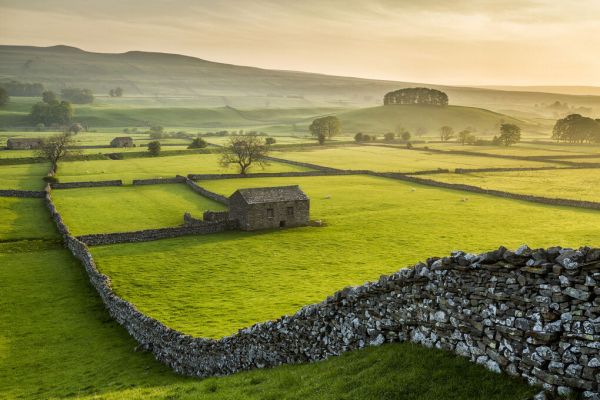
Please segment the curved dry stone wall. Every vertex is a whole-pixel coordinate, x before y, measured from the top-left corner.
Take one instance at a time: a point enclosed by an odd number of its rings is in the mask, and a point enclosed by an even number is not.
[[[446,258],[433,258],[361,286],[344,288],[320,303],[306,306],[293,315],[254,325],[219,340],[196,338],[174,330],[137,310],[135,306],[114,294],[109,278],[99,272],[86,245],[70,234],[53,204],[48,186],[46,197],[47,205],[69,249],[84,265],[91,283],[98,292],[109,312],[140,344],[140,348],[152,352],[156,358],[181,374],[201,377],[230,374],[238,371],[319,360],[348,351],[390,342],[409,341],[454,352],[493,371],[521,377],[533,385],[540,385],[549,393],[566,394],[579,391],[585,399],[600,399],[600,250],[584,247],[579,249],[553,248],[532,250],[525,245],[512,252],[504,248],[478,255],[456,252]],[[541,394],[535,398],[546,398]]]

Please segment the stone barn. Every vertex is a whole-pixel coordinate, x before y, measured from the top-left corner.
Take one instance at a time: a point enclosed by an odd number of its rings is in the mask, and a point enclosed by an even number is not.
[[[7,149],[12,150],[23,150],[38,149],[42,144],[42,139],[38,138],[9,138],[7,141]]]
[[[133,139],[130,137],[116,137],[111,141],[110,146],[114,148],[131,147],[133,147]]]
[[[239,189],[229,197],[229,219],[238,221],[240,229],[249,231],[254,230],[289,227],[304,226],[309,225],[309,197],[297,186],[288,186],[257,188]]]

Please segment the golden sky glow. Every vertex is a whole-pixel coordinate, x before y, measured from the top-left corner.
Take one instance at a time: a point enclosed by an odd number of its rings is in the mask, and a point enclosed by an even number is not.
[[[329,1],[325,0],[153,0],[135,1],[113,0],[0,0],[0,43],[44,46],[64,44],[100,52],[123,52],[131,49],[186,54],[214,61],[245,65],[417,82],[473,85],[482,84],[547,85],[600,85],[600,0],[525,0],[414,0]]]

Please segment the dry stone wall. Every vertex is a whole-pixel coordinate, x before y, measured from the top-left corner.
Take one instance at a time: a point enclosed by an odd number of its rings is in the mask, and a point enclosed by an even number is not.
[[[0,197],[7,197],[30,198],[42,198],[46,195],[44,191],[39,191],[17,190],[13,190],[9,189],[7,190],[0,190]]]
[[[219,222],[211,222],[192,224],[188,224],[181,226],[124,232],[93,234],[77,236],[76,239],[89,246],[107,245],[109,244],[141,242],[172,238],[191,235],[199,235],[216,233],[228,230],[233,229],[232,225],[225,222],[217,221]]]
[[[450,257],[433,258],[361,286],[349,287],[337,292],[320,303],[306,306],[293,315],[254,325],[218,340],[193,337],[174,330],[137,310],[135,306],[115,294],[108,277],[99,272],[86,245],[71,235],[54,206],[47,186],[46,203],[68,248],[83,264],[93,285],[110,313],[140,344],[141,348],[153,353],[156,358],[181,374],[201,377],[230,374],[238,371],[320,360],[352,350],[392,342],[411,341],[427,346],[451,351],[496,372],[503,372],[526,379],[531,385],[540,385],[549,393],[566,394],[579,391],[585,399],[600,399],[600,249],[587,248],[571,249],[557,247],[533,250],[524,245],[514,252],[503,248],[478,255],[455,251]],[[543,400],[544,394],[535,397]]]
[[[186,179],[186,184],[195,192],[214,201],[218,202],[225,205],[229,205],[229,199],[226,197],[217,193],[208,190],[200,186],[194,182],[190,179]]]
[[[431,186],[443,188],[452,189],[506,198],[526,201],[550,205],[576,207],[590,209],[600,209],[600,202],[555,198],[513,193],[490,189],[486,189],[479,187],[470,185],[449,183],[397,173],[383,173],[368,171],[367,173],[370,175],[395,179]]]
[[[52,183],[51,185],[52,189],[61,189],[82,188],[97,187],[118,186],[122,186],[123,184],[122,180],[108,180],[106,181],[100,181],[78,182]]]
[[[346,175],[352,175],[359,174],[361,171],[348,170],[350,171],[338,170],[332,170],[330,171],[309,171],[283,172],[261,173],[251,173],[243,175],[241,174],[190,174],[186,177],[193,180],[214,180],[229,179],[252,178],[284,177],[293,177],[316,176]]]
[[[163,178],[141,179],[136,179],[132,181],[133,186],[134,185],[151,185],[158,184],[181,183],[185,183],[186,179],[186,178],[182,176],[178,176],[170,178]]]

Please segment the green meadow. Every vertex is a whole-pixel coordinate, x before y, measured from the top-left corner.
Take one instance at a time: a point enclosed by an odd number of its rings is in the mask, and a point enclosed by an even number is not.
[[[413,172],[425,170],[467,168],[531,167],[540,167],[554,165],[549,162],[528,161],[480,156],[448,154],[377,146],[367,146],[352,145],[342,147],[314,148],[297,151],[290,151],[273,153],[273,156],[298,161],[311,163],[341,169],[363,169],[386,172]]]
[[[14,254],[0,247],[0,281],[5,290],[0,299],[0,308],[4,311],[0,323],[0,395],[7,399],[62,399],[67,398],[90,399],[205,399],[210,400],[285,399],[394,399],[400,392],[419,400],[450,399],[526,399],[537,391],[522,382],[492,373],[457,356],[411,344],[396,344],[363,350],[315,364],[281,367],[269,370],[259,370],[222,378],[198,379],[177,376],[146,353],[134,352],[137,343],[122,328],[112,321],[89,284],[80,264],[62,249],[30,249]],[[366,379],[372,384],[363,385]]]
[[[0,189],[36,190],[42,190],[44,186],[42,179],[48,172],[49,168],[49,164],[43,163],[36,163],[32,164],[0,165]]]
[[[61,182],[110,180],[115,179],[121,179],[126,183],[131,183],[132,179],[163,178],[172,177],[176,175],[201,174],[233,173],[237,172],[233,166],[226,168],[219,165],[219,154],[194,154],[190,155],[184,155],[161,157],[128,158],[121,160],[98,160],[65,162],[60,165],[58,176]],[[271,172],[304,171],[308,169],[282,163],[272,163],[264,168],[258,167],[251,168],[251,172]]]
[[[246,326],[295,312],[304,305],[320,301],[335,291],[349,285],[358,285],[434,255],[445,255],[456,249],[474,252],[486,251],[501,245],[514,248],[526,242],[533,247],[557,245],[570,246],[599,245],[600,237],[597,227],[600,223],[600,212],[563,207],[554,207],[411,184],[390,179],[362,176],[338,176],[334,177],[264,178],[200,182],[209,189],[229,196],[236,188],[297,184],[311,197],[311,218],[324,221],[327,226],[256,232],[229,232],[220,234],[179,238],[152,242],[95,247],[91,249],[100,270],[110,276],[117,293],[135,304],[142,311],[177,329],[196,336],[217,337],[231,334]]]
[[[22,198],[0,197],[0,243],[5,241],[53,239],[58,239],[59,237],[52,225],[52,220],[44,203],[43,199],[33,198]]]
[[[346,354],[317,363],[246,372],[223,378],[198,379],[177,376],[147,353],[135,352],[137,343],[108,315],[97,294],[88,283],[83,267],[57,241],[47,239],[58,237],[50,218],[41,216],[43,202],[33,198],[16,207],[12,201],[0,203],[0,221],[21,221],[10,225],[13,232],[0,238],[0,311],[0,397],[8,399],[145,399],[204,399],[208,400],[283,399],[395,399],[401,393],[413,400],[435,400],[441,397],[452,400],[527,399],[538,390],[518,380],[495,374],[452,354],[407,343],[380,346]],[[46,241],[34,240],[2,241],[30,237],[33,227],[38,238],[45,237]]]
[[[523,171],[456,174],[440,174],[428,175],[427,178],[443,182],[466,184],[491,189],[523,194],[528,194],[546,197],[600,202],[600,194],[597,189],[600,185],[600,169],[591,168],[589,169],[562,169],[539,171]]]
[[[183,221],[183,214],[188,211],[196,218],[202,218],[203,211],[208,210],[220,211],[226,208],[221,204],[193,192],[186,184],[166,184],[160,185],[88,188],[53,190],[52,197],[55,204],[72,234],[77,235],[96,233],[121,232],[181,225]]]

